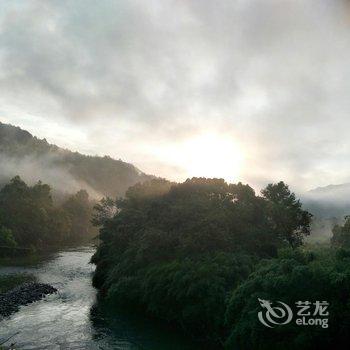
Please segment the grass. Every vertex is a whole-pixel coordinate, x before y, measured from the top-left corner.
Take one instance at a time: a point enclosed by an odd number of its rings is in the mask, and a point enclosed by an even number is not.
[[[34,275],[22,273],[17,273],[19,274],[14,274],[0,275],[0,293],[3,293],[8,291],[14,288],[19,285],[23,284],[24,283],[37,281]]]

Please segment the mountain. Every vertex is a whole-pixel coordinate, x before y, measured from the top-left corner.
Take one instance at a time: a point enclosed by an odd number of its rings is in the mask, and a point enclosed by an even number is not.
[[[349,182],[344,184],[334,185],[330,185],[313,189],[305,193],[302,197],[303,206],[314,215],[312,227],[312,235],[307,239],[311,242],[329,241],[332,235],[332,230],[335,225],[344,223],[344,217],[350,214],[350,186]]]
[[[342,218],[346,215],[350,215],[350,183],[343,183],[345,184],[334,185],[330,185],[323,187],[319,187],[311,190],[306,193],[302,196],[302,200],[305,206],[315,215],[319,217],[333,217]]]
[[[322,196],[329,196],[330,198],[335,197],[342,197],[350,193],[350,183],[344,183],[346,184],[342,184],[334,185],[333,184],[326,186],[322,187],[318,187],[309,191],[310,195],[311,194]]]
[[[101,157],[85,155],[65,149],[59,147],[48,143],[45,139],[39,139],[21,128],[0,122],[0,183],[6,182],[15,175],[20,175],[27,183],[34,183],[40,180],[53,186],[56,191],[63,193],[68,193],[75,192],[80,189],[85,189],[94,197],[109,196],[113,197],[122,196],[128,188],[136,183],[145,181],[154,177],[142,172],[133,165],[120,160],[115,160],[108,156]]]

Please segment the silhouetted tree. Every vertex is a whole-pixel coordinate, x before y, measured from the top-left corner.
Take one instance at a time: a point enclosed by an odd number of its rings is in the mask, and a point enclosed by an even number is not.
[[[302,205],[299,200],[296,200],[295,194],[290,191],[287,185],[282,182],[275,184],[269,184],[262,192],[262,194],[267,201],[267,214],[273,229],[276,235],[287,242],[288,242],[291,247],[296,247],[302,245],[303,237],[310,234],[310,227],[312,216],[308,211],[302,209]]]

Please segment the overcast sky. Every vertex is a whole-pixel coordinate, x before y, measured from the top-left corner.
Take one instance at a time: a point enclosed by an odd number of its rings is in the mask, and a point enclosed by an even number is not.
[[[108,155],[133,163],[143,171],[180,181],[191,175],[221,176],[231,181],[240,180],[259,187],[270,181],[284,180],[295,188],[304,189],[350,181],[350,7],[348,1],[334,0],[250,0],[210,1],[199,0],[87,1],[23,1],[9,0],[0,2],[0,120],[22,127],[52,143],[88,154]]]

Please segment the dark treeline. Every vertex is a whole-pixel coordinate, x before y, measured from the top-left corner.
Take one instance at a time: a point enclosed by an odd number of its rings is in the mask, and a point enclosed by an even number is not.
[[[155,180],[129,188],[124,199],[113,201],[107,198],[98,205],[94,220],[95,224],[100,226],[100,245],[92,260],[97,266],[93,281],[94,285],[100,289],[100,295],[116,307],[143,312],[177,325],[197,339],[206,343],[206,348],[215,346],[231,349],[345,349],[349,344],[350,307],[348,301],[350,290],[350,252],[336,238],[337,247],[312,249],[304,245],[303,238],[310,234],[311,214],[302,209],[301,203],[283,182],[268,185],[258,197],[252,188],[241,183],[228,185],[221,179],[194,178],[181,184],[173,184],[163,180]],[[292,304],[299,300],[327,300],[330,304],[329,328],[301,327],[291,323],[282,327],[268,328],[259,323],[257,315],[261,308],[257,298],[282,301]],[[346,225],[335,229],[350,237],[350,231]]]
[[[22,250],[17,248],[30,248],[31,251],[39,250],[43,250],[50,247],[79,242],[92,237],[93,231],[90,221],[94,203],[90,201],[88,193],[84,190],[79,191],[75,194],[67,196],[60,204],[54,204],[49,185],[39,182],[33,186],[29,186],[17,175],[7,184],[0,189],[0,252],[3,254],[25,254],[27,250]]]

